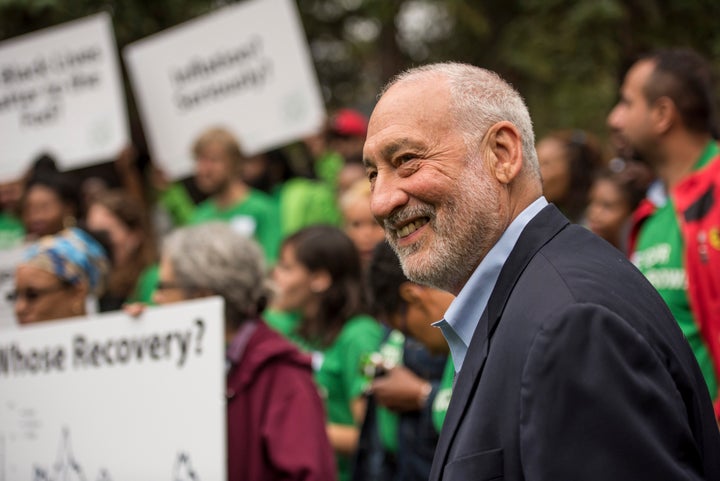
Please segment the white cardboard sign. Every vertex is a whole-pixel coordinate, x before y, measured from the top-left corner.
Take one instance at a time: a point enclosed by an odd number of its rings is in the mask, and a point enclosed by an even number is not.
[[[17,325],[14,310],[14,304],[8,300],[8,296],[14,289],[15,284],[14,279],[16,267],[22,261],[26,246],[21,246],[10,249],[0,250],[0,329],[16,327]],[[0,331],[0,344],[2,340],[2,332]],[[0,481],[4,481],[1,477]]]
[[[18,178],[38,155],[45,152],[54,156],[63,170],[82,167],[114,158],[129,141],[127,114],[118,61],[117,48],[109,15],[103,13],[0,42],[0,141],[2,156],[0,163],[0,181]]]
[[[248,0],[222,9],[129,45],[123,52],[153,157],[171,178],[177,178],[189,174],[194,170],[191,149],[194,140],[205,130],[212,127],[227,127],[238,139],[245,154],[252,155],[291,142],[320,130],[325,117],[324,105],[302,27],[294,0]]]
[[[223,338],[223,302],[218,297],[148,309],[139,319],[133,319],[121,312],[99,315],[89,319],[74,319],[3,331],[0,340],[0,481],[85,479],[89,481],[130,480],[184,481],[226,479],[226,421]]]

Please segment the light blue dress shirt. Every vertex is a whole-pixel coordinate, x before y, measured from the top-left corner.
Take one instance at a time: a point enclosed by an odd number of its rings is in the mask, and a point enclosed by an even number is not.
[[[521,212],[512,222],[475,270],[465,285],[446,311],[444,319],[433,324],[441,329],[449,345],[456,373],[460,371],[476,326],[487,305],[488,301],[498,279],[502,268],[527,224],[549,203],[542,195]]]

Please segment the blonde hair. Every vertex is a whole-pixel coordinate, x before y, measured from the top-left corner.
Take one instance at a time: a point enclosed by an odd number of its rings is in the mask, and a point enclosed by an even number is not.
[[[341,196],[339,200],[339,205],[343,211],[360,200],[366,200],[369,202],[371,195],[371,189],[370,184],[367,179],[359,179],[352,184]]]
[[[195,141],[192,148],[194,157],[198,158],[209,144],[216,143],[222,146],[235,166],[240,165],[246,158],[241,149],[238,141],[232,133],[226,129],[221,127],[214,127],[203,132]]]

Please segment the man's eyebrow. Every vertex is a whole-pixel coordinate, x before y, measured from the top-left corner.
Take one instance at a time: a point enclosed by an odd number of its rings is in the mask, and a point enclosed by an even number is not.
[[[407,138],[403,138],[388,144],[381,149],[381,155],[385,158],[391,157],[395,154],[400,150],[409,148],[413,149],[417,149],[423,146],[419,143]]]
[[[392,142],[382,147],[380,151],[381,157],[386,159],[391,157],[401,150],[406,149],[411,149],[416,150],[424,148],[424,145],[416,141],[407,138],[403,138]],[[372,167],[376,164],[368,158],[363,158],[363,162],[366,168]]]

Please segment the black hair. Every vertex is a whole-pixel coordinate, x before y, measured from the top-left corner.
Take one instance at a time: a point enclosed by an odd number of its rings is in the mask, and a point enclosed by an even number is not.
[[[377,244],[373,250],[372,257],[368,266],[366,277],[367,295],[370,312],[378,319],[384,319],[400,311],[406,303],[400,295],[400,286],[404,283],[409,281],[403,271],[397,255],[386,240]]]
[[[34,171],[26,183],[22,200],[20,205],[25,205],[25,199],[28,193],[35,186],[42,186],[52,190],[63,204],[71,208],[72,214],[75,218],[79,216],[81,203],[80,190],[75,178],[69,174],[43,169]]]
[[[624,200],[629,208],[630,212],[634,211],[640,203],[645,197],[652,178],[646,174],[645,170],[639,165],[633,166],[626,166],[624,170],[617,172],[610,169],[604,169],[598,172],[595,177],[595,181],[603,180],[607,180],[616,185]]]
[[[85,222],[79,222],[76,227],[90,236],[93,240],[97,242],[104,251],[108,261],[108,266],[113,267],[113,254],[114,254],[111,240],[107,231],[103,230],[93,230],[88,228]]]
[[[365,311],[360,256],[352,240],[340,229],[327,225],[314,225],[301,229],[283,240],[282,248],[289,246],[294,247],[296,259],[311,272],[325,271],[330,275],[331,281],[329,288],[322,293],[318,312],[316,318],[304,318],[298,331],[301,336],[312,343],[325,347],[332,344],[346,322],[351,318]]]
[[[564,199],[553,200],[569,219],[573,222],[579,222],[582,218],[588,203],[588,195],[595,173],[602,164],[603,158],[603,153],[597,138],[589,132],[578,129],[555,130],[544,137],[558,140],[563,146],[567,158],[570,179],[567,193]]]
[[[668,97],[673,101],[685,125],[689,130],[697,132],[710,132],[716,139],[718,132],[716,121],[716,106],[713,89],[713,76],[709,64],[703,57],[693,50],[685,48],[655,50],[639,59],[654,62],[654,70],[644,87],[644,91],[647,102],[651,104],[661,97]]]

